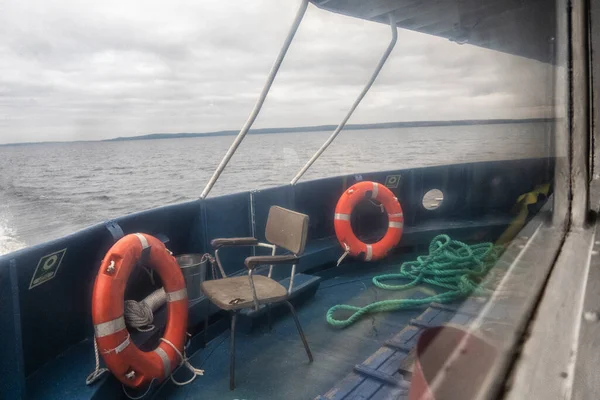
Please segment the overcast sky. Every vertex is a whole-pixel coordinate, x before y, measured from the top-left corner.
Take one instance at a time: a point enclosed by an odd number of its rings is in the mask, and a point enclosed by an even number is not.
[[[248,115],[282,43],[299,4],[299,0],[112,0],[92,1],[70,0],[0,0],[0,143],[48,140],[88,140],[162,132],[200,132],[240,128]],[[400,29],[397,46],[373,88],[350,121],[354,123],[440,119],[537,117],[548,115],[547,64],[468,45],[459,45],[446,39]],[[338,123],[361,89],[388,43],[390,34],[388,27],[327,12],[310,5],[255,127],[281,127]]]

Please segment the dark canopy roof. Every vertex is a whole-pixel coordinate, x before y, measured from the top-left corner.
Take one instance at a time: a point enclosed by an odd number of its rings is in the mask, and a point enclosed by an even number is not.
[[[323,9],[350,16],[388,24],[388,14],[392,13],[397,23],[398,27],[447,38],[458,43],[466,43],[538,60],[549,63],[554,63],[553,39],[556,34],[556,5],[554,0],[310,0],[314,4]]]

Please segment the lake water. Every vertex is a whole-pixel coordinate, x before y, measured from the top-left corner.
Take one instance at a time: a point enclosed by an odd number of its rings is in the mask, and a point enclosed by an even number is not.
[[[198,198],[213,171],[233,140],[232,136],[116,142],[100,142],[14,146],[0,147],[0,255],[65,235],[90,225],[126,214],[159,206]],[[343,132],[306,174],[303,180],[354,173],[478,161],[543,157],[548,155],[549,122],[519,124],[364,130]],[[248,135],[209,196],[287,184],[302,166],[327,138],[330,132]]]

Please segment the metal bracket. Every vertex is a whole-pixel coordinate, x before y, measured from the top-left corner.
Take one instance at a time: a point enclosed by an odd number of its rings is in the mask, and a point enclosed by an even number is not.
[[[108,230],[112,237],[114,242],[116,242],[123,237],[124,237],[124,232],[123,230],[117,222],[113,220],[106,222],[105,225],[106,229]]]

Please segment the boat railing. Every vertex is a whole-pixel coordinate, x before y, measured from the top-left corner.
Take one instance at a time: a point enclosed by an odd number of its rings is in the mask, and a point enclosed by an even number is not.
[[[270,72],[254,107],[244,125],[229,148],[205,187],[200,197],[201,199],[205,199],[212,189],[234,154],[254,123],[263,106],[265,100],[274,81],[294,37],[305,14],[309,0],[302,0],[291,27],[280,51]],[[298,181],[342,131],[348,121],[372,86],[389,57],[397,41],[397,28],[395,19],[393,15],[389,13],[389,21],[392,33],[392,38],[370,78],[340,123],[326,141],[295,176],[291,181],[291,185],[295,185]]]
[[[370,89],[375,81],[386,62],[394,47],[397,41],[397,31],[396,22],[392,14],[389,14],[389,21],[392,33],[392,38],[369,80],[343,119],[334,131],[326,141],[296,175],[290,183],[294,186],[297,182],[321,155],[329,146],[341,132],[352,115],[358,106]]]
[[[295,35],[300,24],[305,14],[308,4],[308,0],[302,0],[302,1],[291,27],[280,51],[273,65],[257,101],[247,120],[215,171],[201,194],[200,198],[203,199],[207,196],[241,143],[252,126],[261,109],[278,72]]]

